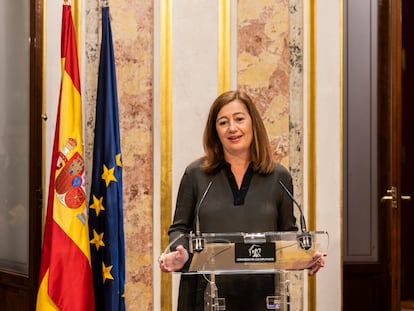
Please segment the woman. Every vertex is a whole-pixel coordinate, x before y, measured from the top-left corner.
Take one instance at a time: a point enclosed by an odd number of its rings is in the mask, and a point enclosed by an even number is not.
[[[178,194],[174,219],[169,231],[170,241],[174,240],[181,235],[195,231],[195,222],[197,217],[200,231],[204,233],[287,231],[297,230],[292,201],[279,184],[280,180],[292,192],[292,178],[287,169],[280,164],[274,163],[269,142],[264,124],[251,98],[244,91],[229,91],[220,95],[211,106],[204,132],[204,144],[205,156],[188,165],[182,178]],[[266,274],[256,275],[216,275],[216,281],[220,297],[225,297],[226,310],[266,310],[266,296],[271,296],[274,291],[274,276]],[[192,275],[181,275],[178,310],[203,310],[203,297],[207,282],[202,276]],[[160,268],[164,271],[184,271],[190,260],[186,245],[178,245],[174,251],[159,258]],[[315,272],[324,264],[322,256],[319,264],[315,265],[311,273]]]

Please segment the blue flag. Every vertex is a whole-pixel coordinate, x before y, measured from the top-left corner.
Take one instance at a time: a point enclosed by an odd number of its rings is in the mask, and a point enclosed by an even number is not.
[[[116,74],[112,36],[109,14],[109,7],[102,7],[102,40],[101,45],[97,95],[94,147],[92,177],[89,210],[89,229],[91,252],[91,261],[94,281],[95,301],[96,310],[120,311],[125,309],[125,296],[124,292],[125,274],[125,253],[123,219],[122,172],[122,159],[121,154]]]

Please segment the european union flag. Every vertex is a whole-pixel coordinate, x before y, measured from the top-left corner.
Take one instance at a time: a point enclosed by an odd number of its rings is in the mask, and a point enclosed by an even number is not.
[[[93,162],[92,178],[89,211],[89,229],[91,252],[91,259],[94,283],[95,299],[96,310],[125,310],[124,284],[125,280],[125,253],[123,219],[122,172],[122,161],[120,143],[117,85],[112,35],[109,14],[109,7],[102,7],[102,37],[98,81]]]

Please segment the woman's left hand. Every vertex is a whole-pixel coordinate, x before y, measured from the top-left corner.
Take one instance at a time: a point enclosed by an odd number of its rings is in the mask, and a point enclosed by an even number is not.
[[[324,257],[328,256],[327,255],[327,253],[316,252],[313,256],[311,262],[309,275],[311,276],[318,272],[320,269],[321,268],[325,266],[325,261]]]

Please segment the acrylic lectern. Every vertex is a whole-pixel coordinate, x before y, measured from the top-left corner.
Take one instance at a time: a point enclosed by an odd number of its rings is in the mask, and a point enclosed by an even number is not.
[[[190,253],[190,262],[186,271],[179,273],[186,274],[202,274],[208,281],[204,296],[204,311],[211,311],[226,310],[226,297],[220,297],[220,291],[215,282],[216,275],[223,274],[273,274],[275,278],[274,295],[267,296],[265,304],[268,310],[291,311],[299,311],[303,310],[304,271],[312,266],[319,257],[315,255],[327,251],[329,240],[328,232],[323,231],[304,232],[300,231],[289,231],[287,232],[238,233],[205,233],[196,235],[192,233],[179,235],[167,248],[166,252],[174,250],[177,245],[186,245]]]

